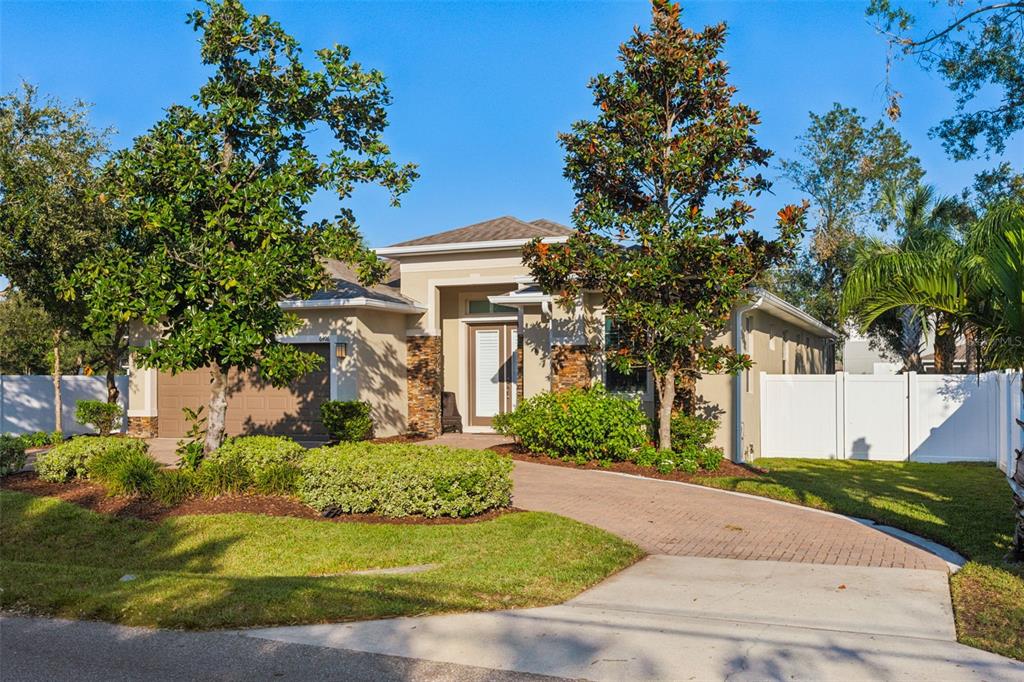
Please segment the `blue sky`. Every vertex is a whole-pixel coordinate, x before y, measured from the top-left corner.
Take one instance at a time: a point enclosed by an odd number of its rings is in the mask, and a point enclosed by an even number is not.
[[[337,42],[351,46],[354,59],[385,72],[394,98],[387,138],[398,160],[418,162],[422,176],[397,210],[377,191],[361,191],[354,199],[354,207],[370,244],[377,246],[501,215],[569,221],[574,196],[562,175],[562,155],[555,136],[577,119],[593,115],[586,83],[590,75],[615,68],[616,49],[635,25],[650,23],[647,2],[476,2],[446,3],[249,1],[249,10],[268,13],[299,39],[306,52]],[[0,7],[0,83],[6,93],[24,79],[61,98],[92,102],[95,125],[115,128],[114,146],[125,146],[157,120],[170,103],[186,103],[208,73],[199,62],[197,37],[182,20],[195,3],[171,1],[103,2],[56,2],[5,0]],[[834,101],[855,106],[871,120],[882,114],[885,44],[863,17],[864,2],[685,2],[684,21],[691,27],[727,20],[730,34],[725,53],[740,100],[761,111],[760,141],[780,158],[791,156],[809,111],[822,112]],[[926,130],[952,109],[952,98],[940,80],[909,63],[898,66],[895,76],[904,94],[904,118],[897,124],[927,168],[927,180],[944,193],[958,193],[978,170],[994,165],[994,161],[952,162]],[[802,197],[780,179],[774,195],[758,200],[758,226],[769,228],[778,207]],[[333,214],[330,197],[318,197],[310,211],[313,218]],[[767,176],[778,177],[774,165]]]

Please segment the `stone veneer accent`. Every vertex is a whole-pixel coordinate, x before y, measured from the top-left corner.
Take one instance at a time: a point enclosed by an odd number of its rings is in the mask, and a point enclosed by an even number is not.
[[[406,342],[407,356],[408,431],[433,437],[441,434],[441,336],[408,336]]]
[[[145,438],[154,438],[158,436],[158,416],[128,416],[127,435],[132,437]]]
[[[591,349],[586,345],[552,345],[551,350],[551,362],[552,376],[551,383],[552,391],[562,391],[574,387],[587,387],[591,385],[593,373]]]

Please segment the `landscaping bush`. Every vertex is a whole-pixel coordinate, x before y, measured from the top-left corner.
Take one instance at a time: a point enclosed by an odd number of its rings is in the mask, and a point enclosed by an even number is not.
[[[148,495],[152,493],[160,464],[143,449],[132,446],[134,441],[122,438],[119,445],[107,448],[91,456],[86,463],[89,478],[102,484],[107,488],[108,494],[116,496],[139,495]]]
[[[24,466],[26,461],[25,446],[25,441],[20,437],[4,434],[0,436],[0,476],[11,474],[21,470]]]
[[[145,442],[138,439],[122,437],[103,437],[79,436],[58,445],[45,452],[39,454],[36,459],[35,467],[40,479],[61,483],[69,478],[85,478],[88,474],[88,465],[91,458],[110,449],[128,448],[144,453],[148,450]]]
[[[574,388],[563,392],[539,394],[520,403],[514,411],[494,417],[494,427],[499,433],[514,437],[523,446],[533,452],[580,463],[588,461],[621,461],[631,459],[649,441],[649,422],[638,401],[610,394],[601,385],[585,389]]]
[[[429,517],[468,517],[511,504],[511,459],[490,451],[477,451],[399,444],[351,443],[309,451],[300,466],[302,475],[299,485],[299,495],[306,504],[323,513],[374,513],[395,517],[418,515]]]
[[[253,482],[248,469],[240,458],[216,459],[208,459],[203,460],[194,474],[195,490],[204,497],[215,497],[222,494],[236,494],[246,491],[251,487]]]
[[[217,450],[206,457],[207,461],[238,460],[252,475],[272,464],[298,464],[306,450],[294,441],[286,437],[258,435],[256,436],[244,436],[228,438]]]
[[[56,445],[63,442],[63,434],[59,431],[50,432],[40,431],[18,435],[23,442],[26,448],[33,448],[44,447],[50,445]]]
[[[703,449],[708,448],[713,440],[720,423],[716,420],[677,412],[671,419],[671,428],[672,449],[678,452],[684,452],[691,448]]]
[[[156,473],[150,495],[152,499],[161,504],[170,507],[176,506],[194,494],[195,490],[194,472],[186,469],[161,469]]]
[[[321,421],[328,432],[335,440],[343,442],[363,441],[372,437],[373,423],[370,414],[370,405],[362,401],[341,401],[331,400],[321,403],[320,408]]]
[[[75,418],[80,424],[93,425],[101,436],[108,436],[115,428],[122,415],[122,410],[119,404],[96,400],[80,400],[76,402]]]

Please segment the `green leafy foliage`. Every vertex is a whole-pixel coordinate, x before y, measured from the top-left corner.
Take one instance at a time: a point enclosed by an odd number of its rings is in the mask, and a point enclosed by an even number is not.
[[[514,411],[495,416],[494,427],[499,433],[514,437],[524,447],[533,452],[579,463],[590,461],[624,461],[632,458],[635,451],[648,443],[650,423],[637,400],[609,394],[603,386],[597,385],[586,389],[574,388],[566,391],[541,393],[519,403]]]
[[[105,486],[109,495],[119,496],[150,495],[153,490],[160,464],[144,450],[131,445],[129,439],[119,439],[124,442],[115,447],[109,447],[95,453],[87,459],[86,466],[89,478]]]
[[[373,427],[370,404],[363,401],[338,401],[332,400],[321,403],[320,408],[320,414],[323,425],[330,435],[337,441],[347,442],[367,440],[372,437]]]
[[[310,451],[301,464],[302,476],[299,493],[304,502],[320,512],[373,513],[396,517],[419,515],[427,517],[467,517],[510,505],[512,485],[511,477],[512,463],[510,459],[491,451],[460,450],[400,444],[348,443]]]
[[[205,426],[206,420],[203,414],[204,407],[192,408],[186,406],[181,409],[186,421],[189,425],[184,439],[177,441],[176,448],[179,467],[193,471],[198,468],[204,457],[204,443],[206,432]]]
[[[925,69],[939,73],[955,96],[955,112],[929,131],[941,140],[948,154],[958,161],[979,155],[978,139],[982,138],[986,156],[990,153],[1002,154],[1010,138],[1024,129],[1024,47],[1024,4],[1018,1],[965,3],[961,0],[952,0],[917,3],[912,11],[897,0],[870,0],[866,15],[878,21],[877,28],[887,39],[890,49],[887,76],[891,72],[892,60],[909,56]],[[894,119],[901,115],[899,103],[902,94],[887,81],[890,117]]]
[[[129,450],[145,454],[148,448],[145,442],[139,439],[112,436],[106,437],[78,436],[38,455],[35,464],[36,471],[41,479],[56,482],[62,482],[72,478],[84,478],[88,476],[90,459],[108,451],[124,452]]]
[[[116,287],[132,272],[134,296],[109,296],[110,304],[123,303],[115,312],[160,326],[161,335],[139,352],[142,363],[172,371],[210,367],[213,379],[204,451],[212,452],[223,442],[228,369],[256,369],[261,379],[279,387],[316,368],[322,358],[276,339],[297,329],[299,318],[277,305],[287,298],[307,298],[329,282],[323,259],[334,258],[354,264],[363,283],[379,282],[388,269],[364,243],[348,201],[356,187],[369,184],[384,188],[395,204],[417,175],[413,166],[395,164],[383,139],[391,97],[382,74],[352,61],[348,48],[338,45],[304,56],[297,41],[267,16],[249,14],[238,0],[208,0],[205,8],[191,13],[187,21],[200,35],[201,60],[215,71],[187,107],[176,105],[127,151],[117,154],[111,165],[110,200],[121,215],[146,234],[146,248],[134,252],[130,268],[111,275]],[[317,193],[335,197],[338,207],[333,218],[309,222],[306,207]],[[325,155],[315,154],[309,138],[316,132],[330,136],[333,148]]]
[[[117,403],[110,403],[105,401],[91,400],[81,400],[76,402],[75,418],[79,423],[95,426],[100,436],[108,436],[116,429],[117,425],[123,414],[121,406]]]
[[[206,459],[213,461],[239,460],[251,473],[272,464],[298,464],[306,450],[290,438],[279,436],[256,435],[254,436],[240,436],[227,439],[221,447]]]
[[[868,231],[884,224],[884,190],[901,195],[911,190],[924,174],[918,158],[912,155],[910,145],[895,128],[879,121],[871,125],[855,108],[833,103],[832,108],[821,114],[812,113],[806,131],[798,137],[798,156],[780,162],[782,175],[812,200],[816,218],[808,244],[795,265],[775,272],[771,287],[788,300],[801,307],[825,323],[842,332],[844,320],[839,310],[842,287]]]
[[[679,413],[672,416],[671,429],[674,448],[680,451],[688,447],[705,448],[709,447],[719,427],[717,419]]]
[[[0,434],[0,476],[6,475],[20,471],[25,465],[27,457],[25,452],[26,444],[24,440],[20,437],[14,436],[7,434]]]
[[[755,210],[746,200],[771,188],[760,172],[772,154],[756,142],[757,111],[732,100],[736,89],[728,83],[729,67],[719,56],[725,45],[726,27],[720,23],[696,32],[681,25],[679,5],[655,0],[650,31],[638,30],[619,50],[619,71],[594,77],[589,84],[598,111],[594,120],[580,120],[559,137],[565,152],[565,176],[572,182],[577,204],[572,218],[577,231],[563,244],[547,244],[538,238],[524,248],[524,260],[544,290],[559,293],[560,304],[569,308],[583,291],[602,291],[607,314],[615,320],[620,344],[606,359],[621,372],[638,365],[652,369],[658,391],[659,412],[664,415],[658,437],[661,449],[671,449],[668,416],[675,405],[677,384],[682,388],[684,409],[693,409],[696,383],[703,373],[733,373],[750,366],[750,358],[714,341],[727,328],[733,308],[749,298],[749,287],[759,282],[770,268],[789,259],[803,230],[804,208],[789,206],[778,212],[778,238],[770,241],[750,226]]]
[[[177,506],[196,493],[195,472],[185,469],[160,469],[155,475],[150,493],[151,498],[158,503],[168,507]]]
[[[34,448],[60,444],[63,440],[63,434],[58,431],[51,432],[39,431],[19,435],[18,437],[24,442],[26,448]]]
[[[248,469],[240,458],[229,458],[222,460],[216,460],[204,459],[194,474],[194,481],[197,492],[205,497],[214,497],[224,494],[239,494],[247,491],[252,485],[252,478]]]

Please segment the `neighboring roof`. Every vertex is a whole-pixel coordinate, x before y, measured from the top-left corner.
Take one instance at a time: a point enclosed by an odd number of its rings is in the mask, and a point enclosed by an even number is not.
[[[387,283],[366,287],[359,283],[357,273],[345,263],[332,259],[326,259],[324,265],[332,280],[331,286],[316,293],[308,299],[283,301],[280,306],[287,308],[354,308],[363,307],[384,309],[402,313],[420,313],[426,308],[412,299],[401,294],[397,287],[399,263],[388,260],[390,270],[386,279]]]
[[[966,363],[967,347],[965,343],[960,343],[956,346],[954,358],[954,363]],[[935,355],[934,350],[920,356],[923,363],[934,363],[935,359]]]
[[[551,237],[568,236],[573,231],[569,228],[544,219],[527,222],[511,216],[504,216],[497,218],[391,245],[394,247],[445,244],[522,239],[533,239],[539,237]]]

